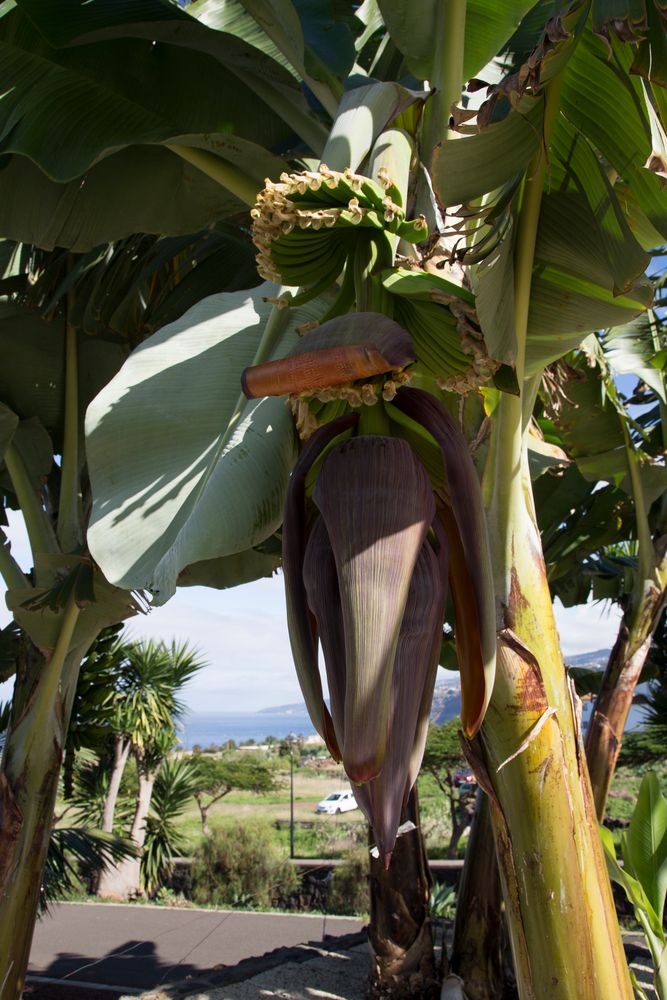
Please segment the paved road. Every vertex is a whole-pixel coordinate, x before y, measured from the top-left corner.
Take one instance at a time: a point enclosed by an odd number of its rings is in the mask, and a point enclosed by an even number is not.
[[[271,914],[87,903],[54,905],[50,914],[37,923],[31,953],[29,974],[58,979],[141,989],[223,968],[279,948],[324,941],[328,937],[339,937],[362,930],[362,923],[356,919],[317,915]]]

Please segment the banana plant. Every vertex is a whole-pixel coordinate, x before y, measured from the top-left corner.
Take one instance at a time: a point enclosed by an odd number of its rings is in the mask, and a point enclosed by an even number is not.
[[[0,402],[3,491],[12,507],[21,507],[32,551],[33,569],[28,577],[13,558],[4,534],[0,551],[0,570],[8,588],[6,599],[21,630],[14,666],[15,678],[10,722],[2,758],[0,822],[0,903],[4,930],[0,952],[0,975],[5,996],[19,995],[27,962],[51,828],[62,755],[80,662],[101,628],[135,614],[140,607],[130,593],[109,584],[81,548],[83,533],[80,511],[80,418],[92,378],[79,396],[77,329],[63,320],[51,324],[12,305],[3,316],[5,339],[11,322],[12,361],[17,377],[13,380],[11,404]],[[37,369],[46,367],[46,358],[28,355],[35,333],[53,345],[58,340],[63,353],[46,382],[35,381]],[[109,360],[102,345],[96,375],[98,379]],[[24,342],[16,334],[26,320],[29,334]],[[50,517],[49,508],[53,500],[59,504],[57,518]],[[62,456],[58,473],[52,470],[54,454]],[[46,404],[40,414],[39,400]]]
[[[3,92],[6,149],[64,184],[145,143],[180,157],[250,206],[264,289],[203,304],[141,348],[88,412],[88,451],[96,499],[89,543],[109,578],[122,587],[148,587],[166,600],[192,560],[256,555],[278,529],[299,446],[286,410],[273,397],[239,398],[236,380],[246,366],[285,358],[306,326],[369,311],[397,321],[414,343],[415,361],[382,370],[366,339],[335,344],[335,367],[347,375],[291,393],[297,429],[305,438],[361,405],[381,414],[421,390],[456,417],[463,393],[481,393],[491,429],[481,490],[488,523],[498,645],[496,679],[485,716],[470,715],[467,750],[491,804],[521,997],[630,997],[631,989],[591,806],[590,791],[557,637],[531,495],[526,439],[543,368],[577,346],[587,332],[627,322],[649,304],[652,290],[642,277],[652,248],[667,238],[667,219],[660,178],[664,157],[664,10],[654,3],[512,2],[501,10],[487,0],[429,2],[418,24],[408,0],[379,0],[380,21],[365,3],[353,78],[342,93],[270,11],[268,34],[257,3],[240,5],[283,61],[268,62],[244,48],[247,75],[239,85],[238,36],[212,26],[223,5],[205,4],[207,25],[170,5],[146,0],[135,20],[107,0],[85,6],[20,0],[4,17],[13,74]],[[401,678],[392,646],[401,642],[394,611],[387,615],[387,658],[372,668],[381,723],[359,762],[355,752],[361,673],[345,648],[346,706],[328,728],[313,698],[314,716],[359,777],[388,782],[373,771],[391,750],[381,728],[389,718],[387,692]],[[168,113],[156,96],[149,121],[144,102],[127,117],[128,79],[109,66],[147,63],[146,97],[166,93],[146,56],[149,37],[175,78],[193,51],[210,83],[188,124],[184,89]],[[424,422],[418,406],[396,431],[369,436],[405,440],[435,487],[445,456],[432,415]],[[291,142],[292,156],[259,185],[250,147],[272,101],[276,120],[265,132],[271,156]],[[56,121],[32,84],[35,50],[53,81],[82,100],[62,102]],[[214,152],[222,116],[210,97],[221,92],[239,106],[225,109],[238,151]],[[427,503],[415,523],[427,523],[425,560],[440,594],[433,558],[445,549]],[[292,99],[303,52],[303,72],[317,83],[318,109]],[[90,86],[92,66],[108,99],[93,131],[79,128],[98,92]],[[451,517],[445,528],[454,578],[463,580],[469,554],[457,551]],[[341,579],[340,542],[313,535]],[[312,475],[319,524],[330,531],[315,488],[335,450]],[[469,662],[471,623],[462,623],[461,663]],[[394,801],[402,780],[391,778],[381,800]],[[419,87],[411,92],[394,82],[408,70]],[[80,139],[65,150],[60,138],[67,124]],[[39,114],[40,130],[24,128],[26,110]],[[347,702],[353,706],[352,750],[347,740]],[[487,601],[465,603],[487,621]],[[226,356],[218,385],[209,363]],[[348,608],[342,617],[345,632],[358,632]],[[341,625],[320,612],[322,632]],[[302,517],[314,516],[306,484]],[[220,66],[237,75],[232,87],[222,80]],[[283,2],[287,26],[299,6]],[[439,486],[454,508],[458,490]],[[315,370],[306,350],[302,367]]]
[[[667,941],[663,925],[664,906],[667,889],[667,801],[661,791],[657,776],[649,772],[643,778],[629,827],[621,835],[622,865],[618,862],[612,832],[601,826],[601,831],[610,877],[622,887],[634,911],[635,916],[643,931],[654,962],[654,985],[658,997],[662,1000],[667,996],[667,967],[665,961]]]
[[[633,539],[636,550],[634,563],[626,566],[626,575],[630,573],[619,632],[600,685],[586,739],[586,749],[597,813],[602,818],[632,699],[667,598],[667,568],[664,499],[667,489],[667,476],[660,456],[664,448],[665,387],[661,370],[650,365],[661,349],[659,322],[653,314],[641,327],[636,323],[631,330],[609,331],[603,338],[586,340],[583,353],[570,361],[565,377],[551,382],[551,426],[574,461],[583,481],[607,480],[608,488],[591,495],[586,517],[589,526],[602,517],[602,533],[596,532],[599,546],[622,538]],[[627,371],[631,368],[650,379],[654,388],[643,391],[641,399],[650,408],[638,422],[624,402],[612,378],[613,362]],[[549,532],[560,551],[565,553],[572,533],[566,530],[556,540],[554,528]],[[574,506],[570,512],[574,532],[581,535],[582,523]],[[571,550],[563,568],[578,564],[576,550]],[[593,593],[602,595],[600,576]],[[625,534],[617,533],[624,522]]]

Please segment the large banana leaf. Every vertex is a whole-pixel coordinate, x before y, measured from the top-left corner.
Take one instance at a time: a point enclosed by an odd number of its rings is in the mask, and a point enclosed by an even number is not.
[[[132,232],[187,233],[246,208],[239,199],[164,146],[168,144],[206,149],[214,169],[218,160],[237,169],[259,189],[265,175],[277,176],[285,165],[266,150],[291,144],[298,134],[315,152],[322,148],[327,133],[306,101],[292,73],[240,36],[209,28],[170,3],[154,0],[133,4],[105,2],[84,5],[68,0],[59,0],[47,6],[26,1],[24,5],[5,6],[0,25],[0,152],[16,154],[0,172],[0,232],[48,248],[59,245],[82,250]]]
[[[19,418],[9,407],[0,402],[0,455],[2,455],[14,437],[19,424]]]
[[[283,53],[272,37],[252,15],[241,0],[225,0],[224,4],[218,0],[194,0],[188,6],[188,13],[212,29],[228,33],[240,38],[249,45],[258,49],[296,75],[287,56]],[[286,32],[289,38],[289,26]],[[293,43],[298,47],[298,40]]]
[[[52,437],[57,454],[61,446],[65,373],[65,324],[61,316],[50,322],[44,319],[35,311],[23,306],[0,302],[0,399],[23,420],[36,416]],[[109,340],[79,336],[79,387],[81,416],[90,401],[119,369],[127,354],[127,349],[123,344]]]
[[[20,0],[20,10],[6,15],[1,36],[6,46],[7,74],[15,74],[13,99],[9,103],[18,124],[26,113],[39,115],[39,128],[34,131],[43,157],[49,153],[43,149],[44,129],[52,131],[86,121],[82,133],[75,132],[67,148],[72,173],[62,176],[67,159],[62,148],[57,152],[57,174],[62,180],[79,174],[90,164],[85,159],[110,151],[107,144],[115,134],[118,146],[136,142],[161,142],[177,134],[227,132],[251,140],[259,138],[268,149],[291,137],[293,131],[317,149],[327,133],[307,104],[296,81],[282,66],[236,37],[210,29],[167,0],[143,0],[129,5],[108,0],[82,5],[75,0],[55,0],[47,6],[36,0]],[[13,141],[28,144],[22,151],[30,156],[30,136],[21,128]],[[25,84],[39,72],[39,83],[26,92]],[[50,83],[51,101],[44,101],[44,90]],[[94,119],[89,117],[91,107],[98,109]],[[68,100],[66,104],[54,100],[57,95]]]
[[[379,7],[393,42],[405,56],[411,72],[418,78],[433,79],[435,62],[438,57],[438,48],[434,34],[434,26],[437,22],[439,0],[420,0],[416,6],[413,0],[379,0]],[[498,3],[494,0],[468,0],[466,7],[465,47],[463,69],[465,80],[477,75],[498,52],[512,35],[526,12],[533,6],[534,0],[507,0],[503,3]]]
[[[614,328],[606,332],[604,340],[604,353],[611,367],[618,373],[635,375],[650,387],[663,402],[667,403],[664,372],[660,369],[659,353],[664,344],[665,332],[660,337],[658,320],[653,312],[649,311],[624,326]]]
[[[634,813],[629,827],[623,838],[622,847],[625,864],[631,874],[638,879],[651,903],[659,921],[662,921],[665,899],[667,892],[667,800],[662,793],[657,776],[653,773],[648,773],[643,779]]]
[[[635,451],[642,488],[647,508],[667,490],[667,468],[652,456],[628,443],[629,417],[621,406],[614,405],[595,370],[580,358],[575,363],[574,376],[567,381],[563,400],[554,419],[566,451],[573,457],[581,474],[588,482],[607,481],[632,496],[629,452]]]
[[[561,98],[564,115],[592,144],[602,157],[625,182],[638,203],[635,225],[638,229],[642,215],[652,224],[664,240],[667,236],[667,202],[660,177],[644,167],[652,153],[650,122],[645,106],[641,80],[631,73],[633,48],[613,40],[611,58],[606,44],[587,30],[583,35],[569,63],[563,79]]]
[[[525,32],[520,31],[508,44],[508,62],[519,72],[504,85],[512,100],[505,100],[502,89],[490,92],[489,111],[482,108],[476,127],[466,125],[459,141],[443,143],[434,161],[434,185],[444,204],[464,203],[482,222],[475,237],[487,239],[496,231],[496,245],[473,279],[482,296],[479,313],[483,330],[504,345],[508,361],[512,352],[510,300],[513,278],[511,222],[521,182],[533,153],[541,143],[545,82],[559,78],[562,112],[554,118],[535,249],[526,352],[526,375],[538,374],[544,366],[577,345],[586,332],[628,322],[651,302],[651,290],[640,277],[647,265],[643,233],[667,235],[666,202],[657,176],[643,167],[651,154],[650,123],[640,79],[630,76],[632,53],[628,47],[612,39],[612,55],[579,14],[586,6],[576,3],[561,23],[551,46],[539,44],[525,64]],[[532,73],[542,86],[525,91]]]
[[[81,253],[108,241],[114,241],[136,232],[172,235],[196,232],[214,220],[245,210],[245,206],[225,189],[166,148],[159,146],[137,146],[117,151],[90,167],[83,175],[63,184],[53,180],[32,161],[17,155],[9,156],[0,174],[0,223],[4,236],[51,250],[59,245]],[[123,188],[119,198],[119,183]]]
[[[288,477],[297,453],[291,415],[282,400],[270,398],[239,403],[241,371],[254,361],[272,307],[263,298],[277,289],[266,284],[254,290],[210,296],[147,340],[132,354],[116,378],[96,397],[87,414],[87,450],[94,501],[88,538],[91,551],[109,580],[136,589],[150,589],[164,602],[174,591],[179,573],[189,564],[243,552],[265,539],[280,525]],[[274,334],[268,357],[285,353],[297,340],[296,327],[315,318],[324,309],[320,299],[307,306],[272,316]]]
[[[178,578],[178,586],[203,586],[221,589],[238,586],[262,578],[270,578],[276,571],[281,562],[278,555],[266,553],[253,549],[247,551],[191,564],[182,571]]]
[[[334,110],[337,100],[334,92],[337,81],[347,76],[355,60],[354,38],[349,23],[333,15],[331,0],[260,0],[228,0],[224,5],[211,0],[198,0],[187,10],[210,26],[236,35],[265,52],[279,62],[283,62],[311,87],[324,104]],[[329,85],[323,92],[318,85],[319,81]],[[351,3],[348,20],[354,21]],[[358,31],[363,25],[358,21]]]
[[[53,465],[53,445],[49,435],[36,417],[18,422],[11,440],[23,463],[28,476],[33,484],[35,491],[39,492],[42,485],[46,480]],[[0,460],[0,487],[14,493],[14,486]],[[2,438],[2,424],[6,415],[12,413],[7,407],[0,403],[0,438]],[[4,451],[2,439],[0,440],[0,454]]]

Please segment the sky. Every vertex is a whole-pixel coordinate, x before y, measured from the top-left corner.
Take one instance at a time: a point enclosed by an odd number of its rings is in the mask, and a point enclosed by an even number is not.
[[[128,622],[125,633],[128,638],[185,641],[198,648],[206,665],[183,692],[183,700],[193,712],[252,711],[302,701],[291,656],[287,630],[282,576],[278,576],[220,592],[204,587],[180,588],[168,603]],[[557,600],[555,612],[565,656],[611,647],[618,627],[618,610],[613,606],[589,605],[564,610]],[[25,571],[30,568],[31,562],[27,541],[20,517],[8,510],[13,555]],[[0,625],[5,625],[11,618],[3,600],[0,604]],[[439,680],[457,681],[457,674],[441,670]],[[0,701],[10,696],[9,685],[0,685]]]

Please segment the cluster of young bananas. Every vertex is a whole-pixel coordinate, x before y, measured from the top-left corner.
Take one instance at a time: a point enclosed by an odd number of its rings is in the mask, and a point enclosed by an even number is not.
[[[435,379],[440,388],[447,391],[464,394],[488,382],[500,365],[488,355],[474,305],[474,298],[467,290],[429,272],[392,268],[382,274],[383,287],[390,295],[395,319],[408,331],[414,344],[419,366]]]
[[[348,259],[359,247],[359,229],[363,230],[368,240],[386,241],[388,233],[414,243],[422,242],[427,237],[427,225],[423,216],[407,222],[400,192],[385,170],[379,170],[379,183],[348,169],[342,172],[331,170],[323,163],[318,170],[282,174],[279,182],[266,181],[251,212],[253,241],[258,251],[256,259],[258,271],[266,280],[302,287],[327,288],[340,276]]]

